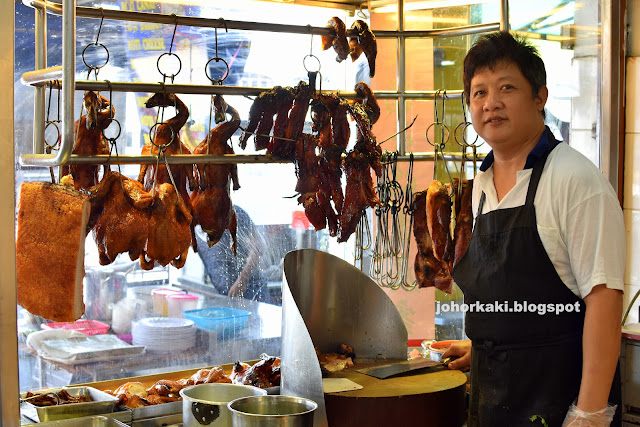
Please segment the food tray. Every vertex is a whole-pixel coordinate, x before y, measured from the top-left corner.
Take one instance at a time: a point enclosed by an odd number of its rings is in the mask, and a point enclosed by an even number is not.
[[[91,387],[68,387],[64,389],[72,396],[91,395],[92,402],[73,403],[54,406],[36,406],[27,401],[21,403],[21,414],[37,422],[43,422],[103,414],[113,412],[117,398],[109,394]],[[55,392],[63,390],[62,388],[39,390],[37,393]],[[20,397],[25,398],[27,393],[22,393]]]
[[[182,414],[182,400],[155,405],[146,406],[131,409],[133,422],[145,419],[162,417],[177,414]]]
[[[83,417],[63,420],[40,423],[37,424],[38,427],[42,426],[49,427],[115,427],[126,426],[128,425],[109,417],[101,416],[91,416],[89,417]]]
[[[109,325],[95,320],[79,320],[71,323],[67,322],[60,322],[46,323],[40,326],[43,329],[57,329],[74,330],[83,333],[87,335],[93,335],[106,334],[109,329]]]
[[[246,326],[247,320],[251,313],[248,311],[226,307],[211,307],[202,309],[190,310],[183,312],[184,317],[193,321],[199,328],[211,331],[215,331],[219,334],[227,332],[231,332],[242,329]]]

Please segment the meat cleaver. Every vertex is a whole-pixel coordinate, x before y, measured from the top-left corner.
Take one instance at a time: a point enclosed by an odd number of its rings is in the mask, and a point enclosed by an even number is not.
[[[430,360],[414,361],[407,361],[397,362],[385,365],[378,366],[370,368],[357,369],[356,371],[379,379],[385,379],[394,377],[435,372],[448,369],[447,366],[448,358],[442,362],[438,362]]]

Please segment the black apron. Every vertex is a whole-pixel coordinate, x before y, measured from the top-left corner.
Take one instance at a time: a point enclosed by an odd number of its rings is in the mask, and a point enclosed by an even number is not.
[[[537,188],[548,154],[558,143],[548,130],[549,148],[534,166],[524,206],[495,210],[481,215],[486,195],[482,194],[475,225],[467,252],[452,272],[454,279],[463,292],[465,304],[493,304],[493,312],[478,312],[472,306],[466,315],[465,334],[472,340],[471,379],[468,427],[529,426],[541,425],[539,421],[532,423],[529,418],[536,415],[545,419],[550,427],[561,426],[569,407],[578,396],[581,378],[582,360],[582,336],[585,308],[584,302],[568,289],[558,275],[542,244],[537,230],[534,200]],[[525,302],[528,308],[547,309],[547,304],[573,306],[573,312],[540,314],[522,312]],[[612,426],[620,426],[620,377],[617,369],[609,401],[619,405]],[[522,308],[521,313],[507,310]]]

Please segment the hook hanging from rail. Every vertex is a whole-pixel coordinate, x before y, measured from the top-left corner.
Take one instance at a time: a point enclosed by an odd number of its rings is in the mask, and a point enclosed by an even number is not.
[[[303,58],[303,65],[308,75],[308,80],[309,86],[315,94],[316,88],[316,83],[318,74],[320,77],[320,84],[318,89],[321,93],[322,89],[322,76],[320,71],[321,69],[321,63],[319,58],[313,54],[313,35],[311,32],[311,27],[309,24],[310,38],[310,50],[308,55]],[[313,64],[308,64],[308,60],[315,59],[317,65],[317,69],[311,66]]]
[[[218,29],[219,28],[215,27],[215,56],[208,60],[205,66],[205,73],[208,79],[214,84],[222,85],[223,81],[229,76],[230,72],[230,68],[228,62],[219,56],[218,51]],[[212,61],[215,61],[216,63],[221,62],[223,63],[226,69],[225,71],[219,79],[212,77],[209,73],[209,66]],[[222,22],[225,28],[225,32],[229,33],[228,32],[226,21],[222,18],[219,18]]]
[[[174,27],[169,51],[163,53],[158,57],[157,62],[157,68],[160,73],[163,77],[163,83],[165,83],[167,79],[170,79],[170,82],[173,83],[175,78],[180,72],[182,67],[182,63],[180,57],[176,54],[172,52],[176,33],[178,25],[178,19],[176,14],[170,14],[175,19],[175,23]],[[172,74],[168,74],[162,71],[160,63],[163,57],[175,57],[178,62],[178,68],[176,72]]]
[[[45,121],[46,124],[44,128],[44,139],[45,153],[50,155],[53,149],[57,150],[60,144],[61,131],[57,123],[61,123],[60,116],[60,87],[57,88],[57,120],[50,120],[50,113],[52,93],[54,89],[52,84],[49,89],[49,93],[47,109]],[[53,125],[56,131],[56,135],[55,142],[52,144],[49,143],[46,138],[46,134],[47,128],[52,125]],[[52,183],[56,183],[53,167],[49,167],[50,174]]]
[[[82,52],[82,58],[83,62],[88,69],[87,78],[88,81],[93,71],[95,79],[97,81],[98,77],[98,73],[100,69],[107,65],[109,61],[110,57],[110,53],[107,47],[103,44],[99,42],[100,35],[104,20],[104,9],[100,8],[101,13],[102,17],[99,25],[95,42],[89,43],[85,46]],[[86,55],[87,53],[87,49],[91,46],[102,47],[106,53],[106,57],[104,61],[101,65],[90,65],[87,61]]]

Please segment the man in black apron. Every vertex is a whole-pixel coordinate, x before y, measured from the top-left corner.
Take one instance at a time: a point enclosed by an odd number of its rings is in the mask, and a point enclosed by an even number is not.
[[[493,148],[480,170],[492,173],[492,180],[474,180],[475,224],[467,252],[451,273],[464,294],[464,301],[469,307],[466,317],[466,334],[471,340],[454,345],[444,356],[462,356],[449,364],[451,369],[464,369],[470,365],[471,379],[468,426],[538,426],[543,418],[549,426],[620,426],[620,382],[617,367],[620,344],[620,323],[622,311],[622,276],[624,268],[624,228],[621,210],[613,192],[596,168],[565,144],[559,144],[544,123],[544,106],[547,98],[546,71],[536,49],[504,32],[486,35],[470,50],[465,61],[465,89],[475,130]],[[605,189],[596,198],[603,201],[613,232],[593,240],[617,239],[610,245],[621,246],[622,262],[595,259],[588,265],[615,264],[612,268],[602,268],[608,274],[589,277],[596,283],[584,285],[578,254],[568,253],[569,265],[566,269],[575,279],[561,278],[542,241],[536,214],[545,205],[551,213],[564,212],[562,204],[572,203],[574,191],[567,185],[567,192],[555,191],[572,179],[564,169],[574,171],[576,163],[581,173]],[[553,251],[575,251],[573,239],[586,234],[577,233],[574,224],[580,225],[580,218],[558,218],[561,241]],[[564,281],[576,280],[578,289],[589,289],[581,299]],[[489,313],[483,309],[497,302],[505,305]],[[525,204],[508,205],[520,193]],[[574,159],[571,166],[558,166],[560,159]],[[538,191],[541,181],[548,185],[547,193]],[[598,233],[598,229],[586,229],[583,233]],[[488,192],[494,206],[488,206]],[[563,230],[565,222],[573,225]]]

